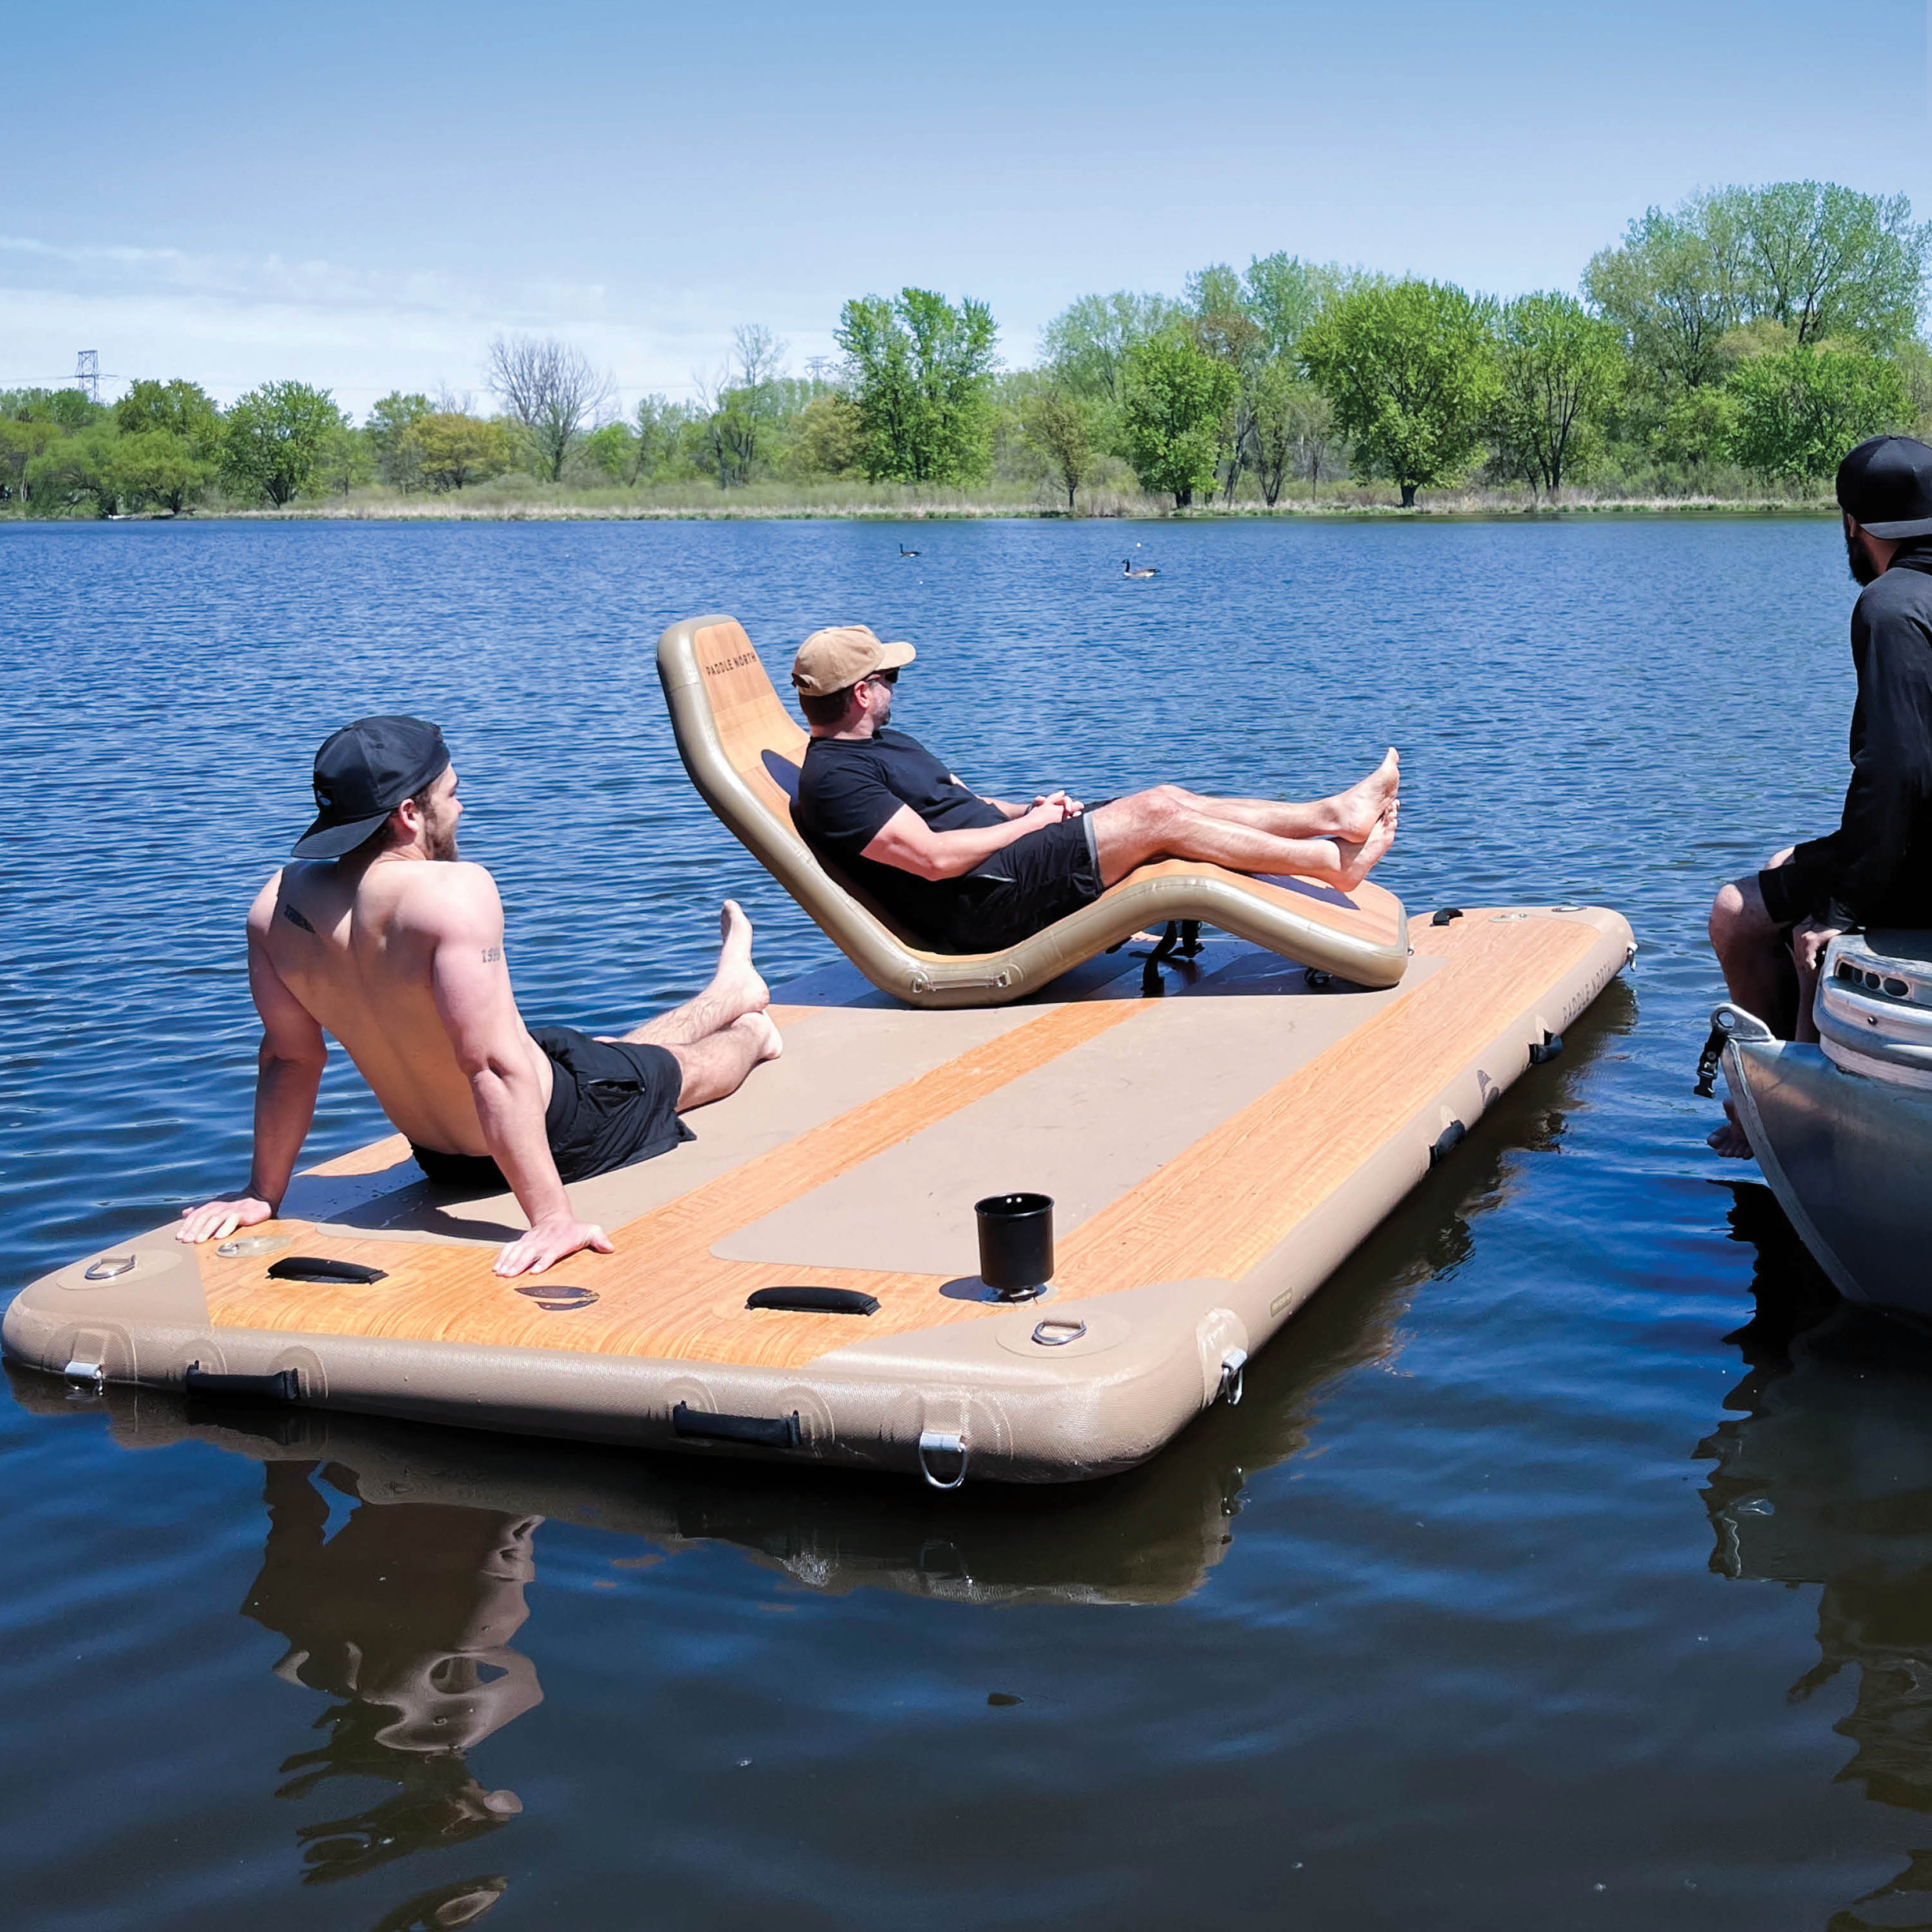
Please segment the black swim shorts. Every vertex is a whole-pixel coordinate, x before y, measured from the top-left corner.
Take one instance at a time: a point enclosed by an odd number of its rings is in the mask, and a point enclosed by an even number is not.
[[[993,951],[1016,944],[1096,898],[1103,888],[1090,812],[1039,829],[997,852],[961,879],[944,950],[963,954]]]
[[[676,1057],[661,1046],[598,1040],[567,1027],[533,1027],[530,1035],[554,1064],[553,1089],[545,1119],[546,1136],[562,1181],[578,1182],[660,1154],[694,1136],[676,1112],[682,1072]],[[428,1179],[446,1186],[508,1192],[508,1183],[494,1160],[486,1156],[454,1155],[412,1144],[412,1153]]]

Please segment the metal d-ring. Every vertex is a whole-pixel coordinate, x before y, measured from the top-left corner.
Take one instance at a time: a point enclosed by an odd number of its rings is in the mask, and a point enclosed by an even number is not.
[[[579,1286],[534,1282],[519,1285],[514,1292],[535,1301],[544,1312],[568,1312],[592,1306],[599,1299],[596,1292]]]
[[[1219,1386],[1216,1391],[1217,1398],[1225,1400],[1230,1407],[1238,1406],[1242,1400],[1244,1383],[1244,1368],[1247,1356],[1245,1351],[1235,1347],[1228,1350],[1222,1358]]]
[[[1087,1333],[1087,1324],[1082,1321],[1063,1318],[1057,1320],[1050,1318],[1037,1324],[1031,1332],[1034,1342],[1044,1347],[1062,1347],[1080,1339]]]
[[[920,1472],[928,1485],[938,1490],[953,1490],[962,1486],[967,1473],[969,1452],[964,1434],[933,1430],[922,1431],[917,1444],[917,1460]],[[942,1480],[934,1474],[928,1459],[930,1453],[956,1454],[959,1460],[957,1472],[950,1480]]]
[[[88,1281],[104,1281],[114,1279],[131,1271],[136,1264],[136,1256],[130,1254],[102,1256],[84,1270],[83,1279]]]

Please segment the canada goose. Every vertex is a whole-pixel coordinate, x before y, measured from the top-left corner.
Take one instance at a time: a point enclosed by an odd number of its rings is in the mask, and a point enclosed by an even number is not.
[[[1159,574],[1158,568],[1150,566],[1135,567],[1130,559],[1124,560],[1124,576],[1129,578],[1151,578]]]
[[[920,554],[917,550],[909,550],[902,543],[899,546],[899,555],[903,558],[916,558]]]

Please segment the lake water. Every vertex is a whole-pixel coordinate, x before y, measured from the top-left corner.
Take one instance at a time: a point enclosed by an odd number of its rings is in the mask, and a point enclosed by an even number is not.
[[[239,947],[247,901],[308,818],[307,764],[327,730],[364,711],[410,710],[444,722],[465,783],[464,849],[500,878],[525,1011],[601,1030],[627,1024],[702,981],[723,891],[746,902],[775,980],[823,960],[825,944],[709,818],[678,767],[652,664],[664,623],[711,608],[740,615],[775,671],[808,628],[855,617],[919,644],[898,715],[984,789],[1120,791],[1148,780],[1304,795],[1352,780],[1391,741],[1405,754],[1402,838],[1380,876],[1414,908],[1512,897],[1598,900],[1625,910],[1644,946],[1636,964],[1250,1369],[1244,1405],[1210,1413],[1144,1472],[1082,1492],[958,1496],[329,1419],[317,1442],[240,1434],[152,1392],[85,1398],[16,1371],[0,1405],[0,1857],[14,1923],[40,1928],[1854,1928],[1932,1924],[1932,1354],[1908,1332],[1836,1304],[1749,1168],[1710,1156],[1692,1066],[1718,986],[1702,932],[1714,884],[1835,820],[1851,693],[1843,552],[1828,521],[1442,524],[1,526],[0,1290],[244,1178],[254,1038]],[[317,1158],[374,1137],[380,1117],[338,1064],[310,1147]],[[1123,582],[1126,551],[1162,574]]]

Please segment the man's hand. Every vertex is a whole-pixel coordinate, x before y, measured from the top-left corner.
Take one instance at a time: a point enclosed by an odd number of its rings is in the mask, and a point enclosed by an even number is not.
[[[275,1208],[262,1198],[250,1196],[232,1199],[217,1199],[182,1211],[182,1223],[176,1232],[176,1239],[185,1243],[198,1243],[212,1238],[225,1240],[240,1226],[255,1225],[274,1218]]]
[[[525,1273],[542,1274],[556,1262],[585,1249],[599,1253],[614,1252],[614,1245],[599,1226],[582,1222],[568,1214],[540,1220],[526,1234],[502,1249],[494,1268],[498,1276],[512,1276]]]
[[[1058,808],[1058,816],[1047,822],[1058,822],[1060,819],[1081,816],[1085,809],[1082,802],[1070,796],[1063,789],[1048,794],[1036,796],[1029,810],[1036,811],[1043,807],[1053,806]]]

